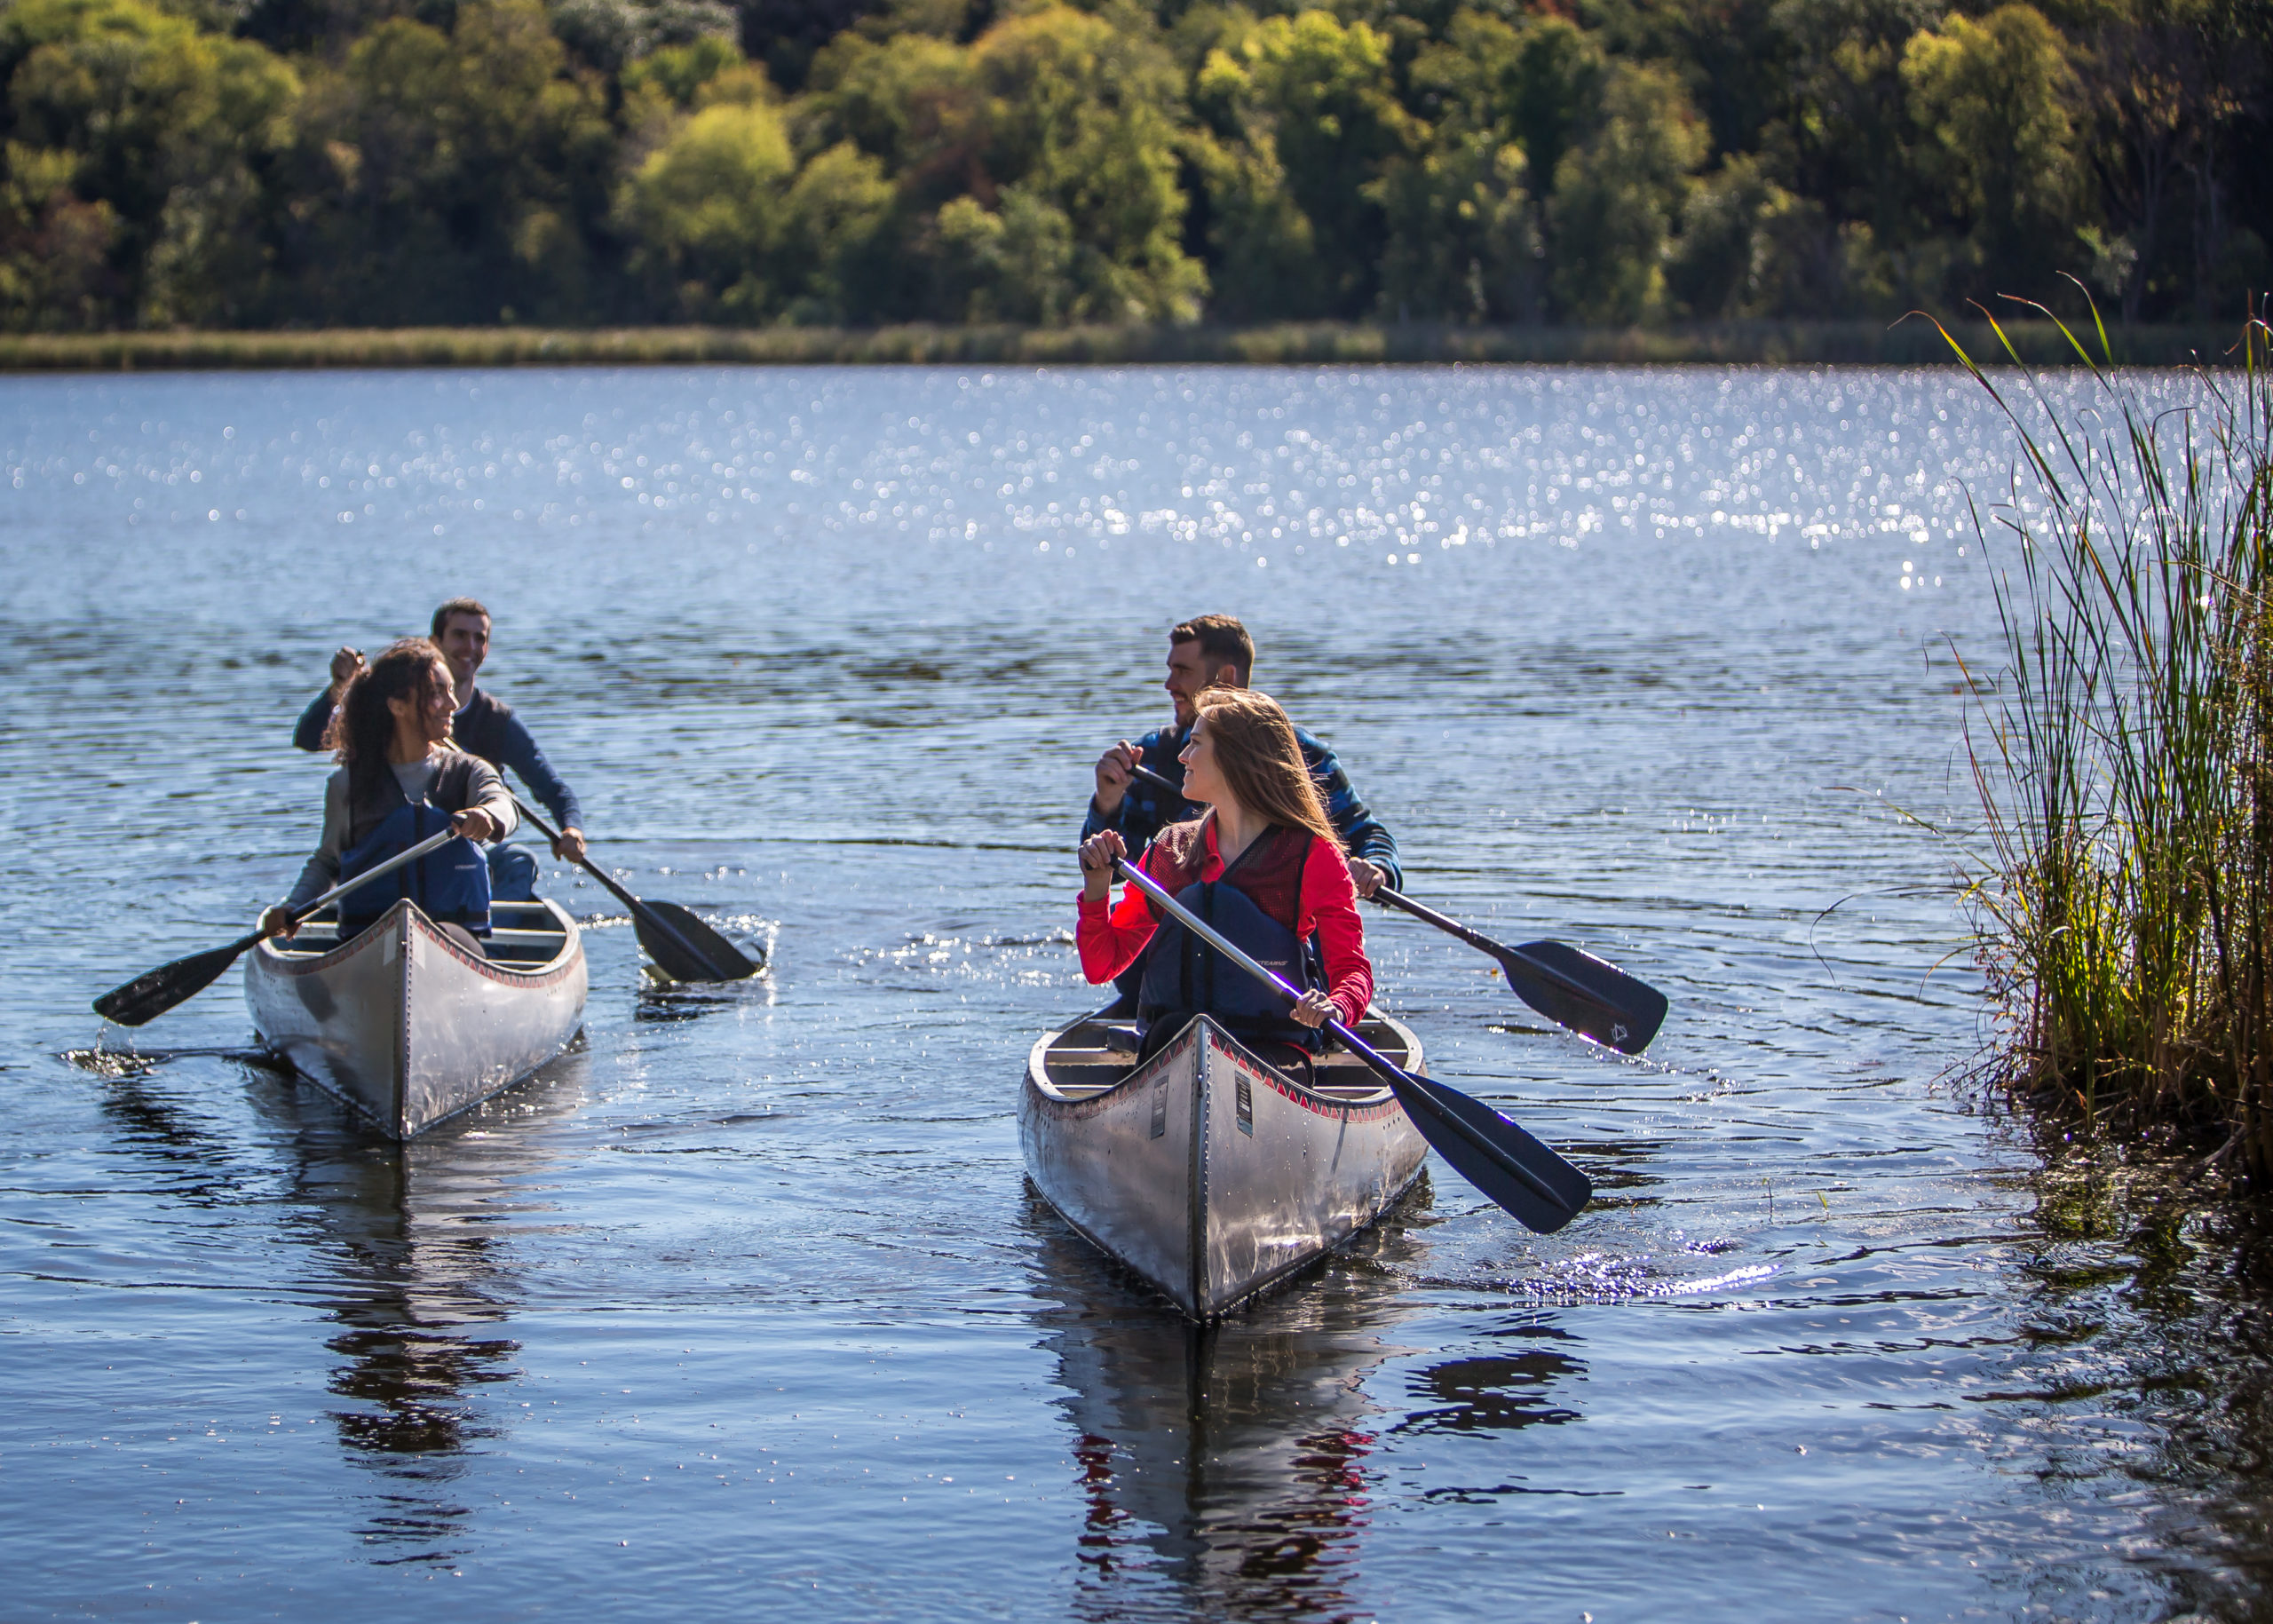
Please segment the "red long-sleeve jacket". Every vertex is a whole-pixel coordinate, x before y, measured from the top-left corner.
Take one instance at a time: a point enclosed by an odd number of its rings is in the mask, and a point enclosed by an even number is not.
[[[1293,927],[1303,940],[1316,933],[1321,945],[1329,992],[1343,1024],[1355,1026],[1371,1003],[1374,975],[1364,948],[1363,926],[1346,859],[1336,843],[1313,837],[1302,870],[1298,915]],[[1119,903],[1081,899],[1075,938],[1083,971],[1090,984],[1104,984],[1127,969],[1140,955],[1157,927],[1149,901],[1133,883],[1126,886]],[[1204,882],[1221,878],[1225,866],[1218,854],[1214,819],[1204,824],[1204,860],[1197,877]],[[1174,892],[1176,877],[1154,866],[1162,847],[1156,842],[1138,867]]]

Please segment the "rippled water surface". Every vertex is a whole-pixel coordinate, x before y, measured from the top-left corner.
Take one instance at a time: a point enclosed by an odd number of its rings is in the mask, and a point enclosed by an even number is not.
[[[1774,1620],[2253,1616],[2264,1551],[2259,1300],[2202,1225],[2059,1174],[1949,1078],[1989,1034],[1949,884],[1955,848],[1897,815],[1965,820],[1960,649],[1984,653],[1993,614],[1967,504],[2004,493],[2010,429],[1950,374],[1424,370],[986,373],[879,368],[0,380],[8,718],[0,738],[0,1535],[11,1618],[684,1617]],[[1646,1061],[1622,1062],[1545,1030],[1474,953],[1400,916],[1368,915],[1383,999],[1421,1030],[1437,1073],[1501,1105],[1593,1173],[1596,1207],[1556,1238],[1532,1237],[1445,1171],[1350,1254],[1201,1335],[1093,1256],[1026,1184],[1013,1113],[1026,1046],[1088,997],[1072,954],[1073,838],[1097,750],[1160,719],[1165,628],[1208,608],[1241,614],[1263,646],[1256,680],[1334,745],[1406,849],[1413,892],[1501,936],[1579,941],[1664,987],[1675,1011]],[[91,996],[136,970],[238,933],[314,843],[325,764],[289,749],[289,725],[341,641],[374,648],[464,590],[497,614],[489,686],[519,706],[584,800],[596,852],[645,893],[682,900],[775,947],[764,981],[675,997],[642,994],[630,930],[602,893],[561,872],[550,883],[592,928],[585,1042],[534,1081],[401,1151],[258,1063],[234,976],[98,1058]]]

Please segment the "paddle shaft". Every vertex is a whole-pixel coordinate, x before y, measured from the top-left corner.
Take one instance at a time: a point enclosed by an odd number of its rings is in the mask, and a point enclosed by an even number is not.
[[[139,1026],[197,994],[219,976],[247,949],[297,926],[327,904],[432,852],[458,836],[454,826],[344,882],[288,914],[285,923],[251,932],[231,943],[164,964],[95,999],[92,1008],[103,1018],[128,1026]]]
[[[572,860],[629,908],[637,923],[660,934],[694,963],[709,966],[713,976],[721,979],[739,978],[722,973],[710,956],[693,944],[666,919],[584,857]],[[557,843],[560,837],[527,804],[517,796],[514,803],[523,818],[548,840]]]
[[[1517,959],[1530,972],[1569,994],[1609,1008],[1598,993],[1517,947],[1507,946],[1407,898],[1385,884],[1376,889],[1372,899],[1406,912],[1492,955]]]
[[[1631,1018],[1615,1000],[1521,949],[1497,941],[1382,884],[1376,887],[1370,899],[1400,909],[1501,961],[1504,969],[1511,960],[1536,979],[1613,1017]],[[1182,787],[1140,764],[1130,768],[1131,775],[1168,793],[1183,796]]]
[[[1342,1022],[1328,1017],[1324,1027],[1393,1087],[1403,1102],[1416,1095],[1435,1121],[1453,1131],[1517,1177],[1541,1200],[1559,1208],[1564,1199],[1529,1169],[1511,1159],[1456,1117],[1436,1107],[1424,1081],[1404,1070],[1362,1040]],[[1270,986],[1293,1003],[1299,1003],[1303,994],[1186,909],[1153,880],[1131,863],[1116,859],[1115,870],[1168,915],[1248,973]]]
[[[1506,947],[1452,919],[1415,902],[1384,884],[1377,888],[1371,898],[1405,911],[1493,955],[1504,954],[1517,958],[1540,976],[1572,994],[1591,999],[1596,996],[1590,989],[1517,949]],[[1183,788],[1150,768],[1138,764],[1130,769],[1131,775],[1167,792],[1183,796]]]

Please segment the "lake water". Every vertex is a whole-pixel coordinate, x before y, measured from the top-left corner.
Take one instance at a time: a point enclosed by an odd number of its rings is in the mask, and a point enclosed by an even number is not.
[[[2267,1559],[2265,1319],[2251,1268],[2199,1216],[2056,1164],[1958,1078],[1993,1032],[1952,887],[1962,833],[1970,804],[1958,649],[1992,658],[1993,609],[1968,505],[2005,494],[2011,430],[1952,371],[1282,370],[995,372],[872,368],[0,379],[8,721],[0,736],[0,1533],[10,1618],[750,1617],[1786,1620],[2255,1616]],[[1594,1175],[1598,1201],[1560,1235],[1532,1237],[1446,1171],[1350,1253],[1204,1335],[1099,1261],[1026,1184],[1014,1112],[1027,1045],[1089,999],[1073,955],[1073,836],[1098,749],[1161,720],[1166,627],[1206,609],[1241,614],[1262,646],[1255,681],[1331,742],[1405,848],[1413,893],[1499,936],[1577,941],[1662,986],[1674,1013],[1644,1061],[1546,1032],[1475,953],[1399,915],[1367,915],[1383,1001],[1421,1030],[1437,1074],[1499,1104]],[[549,863],[550,888],[591,924],[585,1042],[527,1086],[401,1150],[257,1063],[235,975],[98,1058],[90,997],[139,970],[239,933],[313,845],[325,763],[289,749],[290,725],[342,641],[372,650],[461,591],[497,614],[488,685],[517,705],[584,801],[596,853],[634,883],[774,946],[764,981],[664,997],[641,992],[632,932],[602,892]]]

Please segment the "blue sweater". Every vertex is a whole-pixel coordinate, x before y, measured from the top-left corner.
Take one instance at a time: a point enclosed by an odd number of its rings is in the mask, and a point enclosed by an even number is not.
[[[583,828],[578,799],[552,768],[511,708],[477,686],[466,706],[454,715],[452,741],[460,749],[487,762],[502,774],[508,768],[519,776],[561,828]],[[293,741],[300,750],[320,751],[335,705],[329,687],[318,694],[298,720]]]
[[[1396,840],[1359,799],[1332,749],[1299,727],[1295,730],[1303,757],[1348,855],[1364,859],[1383,871],[1388,886],[1401,892],[1405,888]],[[1140,853],[1162,827],[1199,817],[1205,808],[1170,796],[1140,780],[1131,783],[1113,817],[1101,815],[1092,797],[1081,833],[1084,840],[1109,828],[1118,830],[1132,853]],[[1187,731],[1172,727],[1154,731],[1136,742],[1144,765],[1176,783],[1184,777],[1178,757],[1188,739]]]

